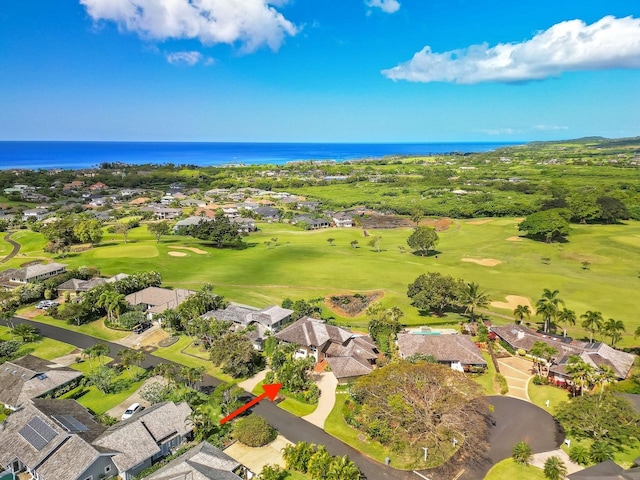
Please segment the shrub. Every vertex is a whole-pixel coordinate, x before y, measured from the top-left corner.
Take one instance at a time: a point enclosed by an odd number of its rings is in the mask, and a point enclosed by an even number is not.
[[[535,375],[532,380],[535,386],[536,385],[548,385],[549,383],[549,379],[546,377],[539,375]]]
[[[254,414],[248,416],[237,420],[233,426],[232,434],[233,438],[250,447],[259,447],[267,444],[274,440],[277,436],[277,430],[267,423],[264,418]]]
[[[533,453],[531,447],[525,442],[522,441],[515,444],[512,451],[512,455],[513,459],[516,463],[524,465],[528,465],[532,458]]]
[[[525,350],[520,348],[520,349],[517,350],[517,355],[521,356],[525,356],[526,352]]]
[[[496,375],[496,379],[498,383],[500,386],[500,391],[501,395],[505,395],[509,392],[508,384],[506,379],[502,374],[498,373]]]

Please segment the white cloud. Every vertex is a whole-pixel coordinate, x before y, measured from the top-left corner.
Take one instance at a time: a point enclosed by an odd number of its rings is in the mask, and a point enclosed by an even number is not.
[[[559,76],[562,72],[624,68],[640,68],[640,20],[632,17],[618,18],[607,16],[589,26],[580,20],[572,20],[559,23],[521,43],[499,44],[490,48],[487,44],[473,45],[468,48],[433,54],[428,45],[411,59],[381,73],[392,80],[406,80],[416,82],[447,82],[461,84],[474,84],[484,82],[496,82],[511,83],[538,80]]]
[[[279,48],[287,35],[296,35],[298,28],[273,7],[285,4],[286,0],[85,0],[79,0],[94,21],[111,21],[116,23],[120,29],[137,33],[142,37],[155,40],[178,39],[196,39],[207,45],[222,43],[231,44],[240,43],[245,51],[252,51],[264,45],[275,51]]]
[[[368,7],[374,8],[378,8],[387,13],[391,14],[397,12],[400,8],[400,3],[396,0],[366,0],[365,3]]]
[[[497,136],[514,135],[523,133],[522,129],[512,128],[496,128],[492,129],[482,129],[478,131],[491,136]]]
[[[190,66],[194,66],[199,63],[201,63],[207,66],[212,65],[214,61],[211,57],[207,57],[203,56],[200,52],[194,51],[181,51],[179,52],[168,53],[164,56],[170,64],[175,65]]]
[[[535,125],[532,129],[539,131],[560,131],[567,130],[570,128],[566,126],[550,125]]]

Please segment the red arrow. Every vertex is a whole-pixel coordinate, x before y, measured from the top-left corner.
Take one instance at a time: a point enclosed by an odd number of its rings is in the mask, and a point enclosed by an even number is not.
[[[250,408],[262,400],[268,397],[272,401],[274,401],[277,395],[283,384],[279,383],[280,384],[270,384],[262,385],[263,390],[264,388],[264,393],[250,401],[250,402],[239,408],[222,419],[220,420],[220,424],[224,424],[238,415],[243,412]]]

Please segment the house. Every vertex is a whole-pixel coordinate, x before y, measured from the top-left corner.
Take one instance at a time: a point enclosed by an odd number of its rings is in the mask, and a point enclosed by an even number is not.
[[[263,219],[271,221],[278,220],[281,212],[277,209],[272,207],[267,206],[265,207],[259,207],[253,210],[255,213]]]
[[[24,284],[25,283],[31,283],[49,278],[63,273],[66,271],[67,265],[54,262],[47,264],[38,264],[25,267],[11,271],[9,275],[9,281],[11,282]]]
[[[448,335],[397,334],[397,344],[401,358],[405,359],[417,354],[433,356],[438,362],[444,364],[457,371],[467,371],[470,367],[483,368],[487,368],[487,363],[484,359],[480,350],[467,336],[454,334]]]
[[[82,372],[65,367],[61,367],[50,362],[31,355],[27,355],[22,358],[0,364],[0,404],[4,404],[5,407],[14,410],[26,403],[31,399],[45,395],[52,392],[61,387],[75,382],[82,376]]]
[[[219,449],[207,442],[202,442],[176,458],[149,476],[145,476],[142,480],[231,480],[248,478],[246,474],[247,469],[238,462]]]
[[[312,356],[318,363],[325,359],[339,382],[343,383],[371,372],[375,366],[379,352],[375,344],[368,335],[357,335],[343,328],[326,324],[323,320],[314,319],[309,317],[303,317],[274,335],[279,340],[297,345],[298,349],[294,355],[297,359]]]
[[[27,221],[32,218],[36,220],[36,221],[40,221],[44,220],[49,213],[48,209],[43,207],[39,207],[34,209],[28,209],[23,211],[23,221]]]
[[[98,277],[87,280],[72,278],[63,283],[58,286],[58,293],[61,294],[68,293],[75,296],[88,291],[102,284],[107,283],[107,279]]]
[[[640,468],[636,467],[629,470],[624,469],[611,460],[607,460],[607,461],[600,463],[571,474],[566,477],[570,480],[640,480]]]
[[[320,202],[316,201],[301,201],[296,204],[297,209],[302,209],[310,211],[314,211],[320,207]]]
[[[185,207],[203,207],[208,203],[206,202],[207,201],[190,198],[186,198],[186,199],[180,201],[180,205],[184,206]]]
[[[0,464],[13,473],[25,472],[31,476],[22,478],[45,480],[85,480],[111,477],[117,473],[113,458],[118,450],[95,446],[91,443],[105,431],[105,427],[96,422],[88,411],[73,399],[34,399],[7,417],[0,428]]]
[[[556,349],[558,352],[549,371],[550,375],[554,377],[557,382],[563,383],[569,379],[565,369],[570,356],[576,355],[581,357],[584,361],[595,368],[605,365],[611,368],[619,379],[627,378],[635,359],[635,355],[617,350],[601,342],[588,342],[578,341],[568,337],[535,331],[522,325],[511,324],[500,326],[491,326],[491,331],[515,349],[530,350],[535,342],[542,342]]]
[[[321,217],[319,218],[314,218],[309,216],[303,215],[299,215],[295,217],[290,221],[294,224],[303,223],[308,225],[310,230],[320,229],[323,228],[327,228],[331,226],[331,222],[326,218]]]
[[[94,191],[104,190],[108,188],[108,186],[102,182],[98,182],[94,184],[90,186],[89,185],[89,190]]]
[[[112,459],[118,474],[124,480],[131,480],[143,470],[161,458],[171,453],[191,437],[193,426],[189,419],[192,410],[185,401],[178,404],[171,402],[161,402],[137,413],[128,419],[111,426],[93,441],[92,445],[106,451],[116,452]]]
[[[173,234],[179,234],[180,230],[191,226],[197,225],[204,221],[210,221],[213,219],[209,218],[200,216],[191,216],[181,220],[180,220],[174,225],[173,230]]]
[[[130,294],[124,298],[131,306],[142,305],[150,319],[155,314],[161,313],[168,309],[174,309],[190,296],[197,292],[184,289],[177,289],[173,290],[159,287],[148,287],[144,289]]]
[[[343,228],[349,228],[353,227],[353,220],[351,215],[345,212],[338,212],[332,215],[332,219],[336,227]]]
[[[169,220],[174,219],[180,217],[183,213],[181,209],[177,208],[159,207],[147,207],[142,210],[148,210],[152,211],[154,215],[157,220]]]
[[[258,231],[254,220],[250,218],[238,217],[229,219],[232,223],[236,223],[238,226],[238,231],[242,233],[248,233]]]

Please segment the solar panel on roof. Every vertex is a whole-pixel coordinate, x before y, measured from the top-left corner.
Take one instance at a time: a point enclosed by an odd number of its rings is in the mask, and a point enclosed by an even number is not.
[[[54,439],[57,434],[55,430],[50,427],[38,417],[35,417],[19,430],[19,434],[37,450],[39,451],[43,449],[50,441]]]
[[[67,431],[72,432],[84,432],[88,430],[88,427],[83,424],[72,415],[52,415],[52,418],[62,425]]]

